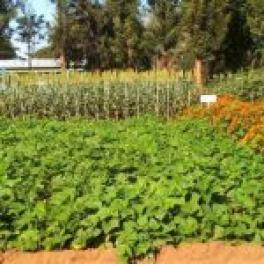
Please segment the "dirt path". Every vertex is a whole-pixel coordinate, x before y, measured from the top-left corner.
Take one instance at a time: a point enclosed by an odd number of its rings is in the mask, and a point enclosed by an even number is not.
[[[162,249],[156,261],[143,261],[138,264],[264,264],[264,247],[248,245],[236,246],[229,246],[222,243],[199,244],[182,245],[176,249],[173,247],[166,247]],[[0,264],[117,264],[118,262],[116,254],[113,250],[99,250],[75,251],[41,252],[32,253],[8,252],[0,255]]]

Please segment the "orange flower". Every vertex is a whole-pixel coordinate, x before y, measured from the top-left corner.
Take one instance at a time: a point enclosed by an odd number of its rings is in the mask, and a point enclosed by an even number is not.
[[[234,98],[233,96],[226,95],[219,98],[218,102],[214,104],[209,108],[201,107],[192,107],[183,112],[189,116],[201,118],[207,117],[214,125],[218,125],[224,122],[226,126],[226,132],[232,135],[234,135],[242,142],[252,144],[253,147],[259,150],[264,152],[264,101],[252,102],[244,102]]]

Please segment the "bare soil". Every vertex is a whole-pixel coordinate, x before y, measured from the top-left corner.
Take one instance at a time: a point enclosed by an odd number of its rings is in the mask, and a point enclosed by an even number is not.
[[[201,244],[198,243],[182,245],[176,248],[169,246],[163,248],[155,261],[141,261],[137,264],[264,264],[264,247],[252,245],[231,246],[220,242]],[[0,254],[0,264],[118,264],[118,259],[114,250],[108,249],[107,250],[101,249],[95,249],[97,250],[75,251],[60,251],[48,252],[26,253],[11,251]]]

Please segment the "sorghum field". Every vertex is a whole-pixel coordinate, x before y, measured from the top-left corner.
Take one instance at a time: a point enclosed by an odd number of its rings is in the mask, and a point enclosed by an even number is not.
[[[186,77],[167,72],[145,73],[95,73],[94,74],[76,73],[55,76],[5,76],[0,95],[0,200],[1,204],[0,219],[0,250],[18,249],[24,251],[97,248],[102,245],[116,248],[121,261],[126,263],[134,258],[143,257],[156,253],[163,245],[175,245],[188,241],[228,241],[250,242],[264,245],[264,209],[263,102],[263,86],[252,77],[252,82],[246,73],[216,79],[205,89],[198,88]],[[199,105],[199,96],[204,92],[220,95],[219,102],[207,108]],[[236,83],[236,89],[225,90],[223,83]],[[242,86],[236,82],[244,74]]]

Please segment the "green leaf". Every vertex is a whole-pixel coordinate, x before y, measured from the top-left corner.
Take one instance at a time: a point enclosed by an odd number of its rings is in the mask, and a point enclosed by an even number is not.
[[[180,234],[189,236],[195,234],[198,230],[198,223],[196,219],[191,217],[189,217],[187,218],[182,220],[178,228],[179,228],[179,230]]]

